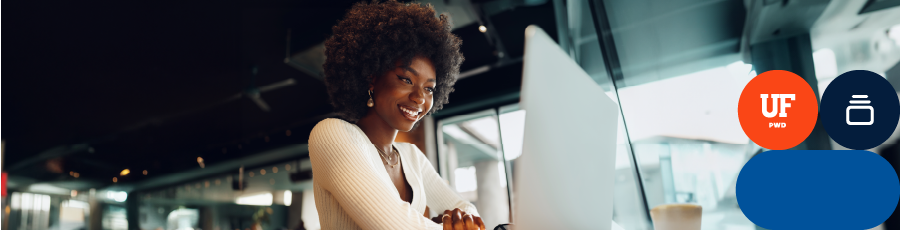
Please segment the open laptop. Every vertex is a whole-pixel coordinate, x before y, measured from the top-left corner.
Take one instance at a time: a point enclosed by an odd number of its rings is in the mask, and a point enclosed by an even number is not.
[[[518,230],[539,229],[610,229],[612,220],[618,111],[617,104],[606,95],[603,89],[540,28],[533,25],[525,29],[525,46],[523,78],[520,107],[525,110],[525,121],[523,153],[516,161],[514,176],[515,195],[513,228]]]

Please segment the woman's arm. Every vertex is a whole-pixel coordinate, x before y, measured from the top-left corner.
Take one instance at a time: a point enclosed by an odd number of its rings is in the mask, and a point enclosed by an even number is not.
[[[310,135],[309,141],[310,159],[312,164],[314,179],[323,188],[331,193],[345,211],[361,229],[442,229],[442,226],[434,223],[420,214],[407,203],[400,200],[389,185],[382,182],[376,175],[378,169],[372,166],[366,156],[366,148],[369,144],[367,137],[358,131],[353,125],[337,119],[326,119],[316,125]]]
[[[480,216],[477,211],[474,205],[465,200],[452,189],[446,183],[438,174],[434,168],[421,151],[413,144],[411,144],[411,148],[418,154],[416,158],[419,162],[420,170],[425,188],[425,191],[427,199],[426,204],[439,213],[443,210],[453,210],[458,208],[466,213],[471,214],[476,216]]]

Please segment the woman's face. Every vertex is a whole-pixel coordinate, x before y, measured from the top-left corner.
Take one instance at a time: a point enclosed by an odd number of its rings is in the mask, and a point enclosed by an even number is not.
[[[378,116],[395,129],[406,132],[412,129],[416,122],[422,118],[431,109],[433,101],[433,92],[436,85],[435,71],[433,63],[428,58],[417,56],[412,59],[408,68],[402,66],[399,62],[394,69],[389,71],[382,75],[376,77],[374,82],[370,87],[375,104],[374,109]]]

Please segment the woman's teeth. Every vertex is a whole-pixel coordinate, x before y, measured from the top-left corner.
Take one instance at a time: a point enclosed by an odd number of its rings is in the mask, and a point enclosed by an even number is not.
[[[400,107],[400,110],[404,112],[407,116],[411,117],[415,117],[421,112],[419,111],[414,111],[407,109],[403,107]]]

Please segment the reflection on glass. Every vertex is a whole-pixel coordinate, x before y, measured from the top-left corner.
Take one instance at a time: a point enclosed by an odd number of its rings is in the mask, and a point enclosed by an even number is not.
[[[618,122],[616,157],[616,171],[614,189],[613,221],[624,229],[635,230],[652,230],[647,211],[640,188],[634,163],[624,121],[620,115]],[[604,58],[600,48],[600,44],[591,13],[591,8],[587,1],[569,1],[567,7],[569,32],[574,48],[570,54],[591,77],[599,85],[605,90],[607,94],[614,102],[619,103],[611,77],[607,73],[607,67],[604,63]]]
[[[525,110],[513,110],[515,111],[506,112],[499,115],[502,135],[504,157],[506,161],[512,161],[521,156],[522,152],[524,134]]]
[[[671,203],[693,203],[703,206],[702,229],[753,229],[754,225],[740,212],[735,196],[735,183],[741,168],[758,148],[749,144],[749,140],[743,132],[737,118],[737,101],[744,85],[752,78],[751,65],[736,61],[731,64],[634,86],[624,87],[618,90],[628,130],[639,166],[648,207]]]
[[[616,155],[616,170],[614,204],[613,221],[621,226],[625,229],[650,229],[650,223],[642,202],[643,198],[638,186],[636,175],[636,169],[633,167],[634,163],[625,132],[624,122],[620,116],[618,120],[617,142]]]
[[[441,121],[441,132],[444,148],[440,153],[442,161],[441,168],[449,169],[446,176],[449,180],[450,184],[461,196],[474,204],[478,210],[486,226],[495,226],[500,224],[509,223],[509,208],[507,184],[507,171],[504,167],[502,151],[500,151],[501,141],[499,126],[496,114],[493,109],[478,113],[448,118]],[[440,213],[444,210],[433,210]]]
[[[741,129],[737,114],[737,101],[743,87],[755,74],[751,65],[741,62],[741,56],[736,52],[741,40],[741,23],[743,19],[744,6],[739,2],[723,1],[700,4],[668,4],[663,1],[604,1],[606,12],[602,12],[608,19],[618,56],[613,57],[621,64],[615,84],[620,107],[637,167],[647,208],[669,203],[695,203],[703,206],[702,229],[755,229],[754,225],[740,212],[734,197],[734,182],[740,169],[755,149]]]

